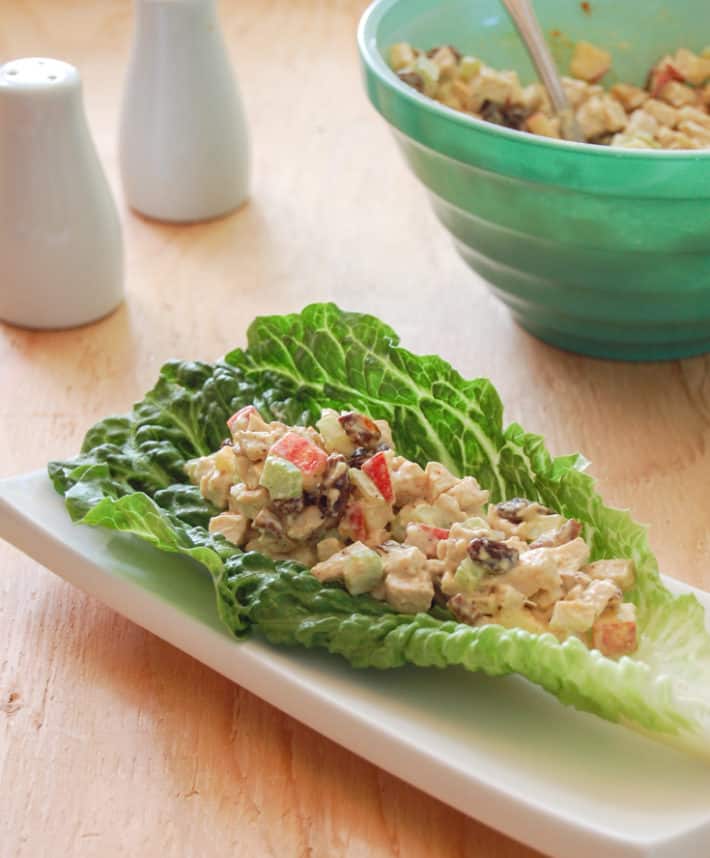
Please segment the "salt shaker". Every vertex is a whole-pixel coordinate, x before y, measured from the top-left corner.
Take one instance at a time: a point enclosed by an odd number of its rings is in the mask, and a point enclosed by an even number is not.
[[[124,193],[129,206],[149,217],[174,222],[200,221],[224,215],[241,205],[248,195],[249,163],[247,128],[241,100],[221,33],[214,0],[136,0],[133,47],[124,92],[120,126],[119,157]]]
[[[48,58],[30,58],[13,60],[0,67],[0,318],[13,324],[38,329],[71,327],[91,322],[111,312],[123,298],[123,250],[120,223],[115,205],[90,135],[83,108],[80,74],[71,64]]]

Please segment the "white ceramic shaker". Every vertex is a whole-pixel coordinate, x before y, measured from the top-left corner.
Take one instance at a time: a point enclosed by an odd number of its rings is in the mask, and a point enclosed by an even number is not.
[[[11,61],[0,67],[0,318],[20,326],[41,329],[66,328],[88,323],[110,313],[123,298],[123,251],[120,222],[111,193],[96,152],[84,115],[79,72],[67,63],[47,58],[28,58]]]
[[[130,207],[154,219],[178,222],[200,221],[224,215],[241,205],[248,195],[249,159],[247,128],[241,100],[221,33],[214,0],[135,0],[134,40],[122,107],[119,148],[121,172],[126,201]]]

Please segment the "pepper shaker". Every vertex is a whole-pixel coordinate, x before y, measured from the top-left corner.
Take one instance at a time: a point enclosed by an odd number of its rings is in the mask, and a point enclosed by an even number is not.
[[[72,327],[96,320],[112,311],[123,299],[123,249],[119,217],[87,126],[82,100],[80,75],[75,67],[64,62],[42,57],[12,60],[0,67],[0,318],[23,327],[49,329]]]
[[[248,195],[249,157],[246,120],[216,14],[215,0],[136,0],[133,48],[124,93],[120,125],[119,156],[123,187],[128,206],[154,219],[177,222],[201,221],[224,215],[241,205]]]

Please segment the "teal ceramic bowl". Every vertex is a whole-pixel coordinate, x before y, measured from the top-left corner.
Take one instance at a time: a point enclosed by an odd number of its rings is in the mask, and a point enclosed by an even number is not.
[[[710,351],[710,151],[623,150],[537,137],[480,121],[432,101],[399,81],[384,61],[390,44],[405,40],[422,49],[448,42],[498,68],[515,68],[525,83],[536,79],[516,31],[499,0],[377,0],[363,16],[358,37],[369,100],[391,125],[408,165],[427,188],[437,216],[452,235],[462,257],[489,285],[525,329],[555,346],[589,355],[632,360],[675,358]],[[640,83],[659,56],[682,46],[699,51],[710,41],[710,4],[705,0],[646,0],[642,3],[592,0],[589,14],[575,0],[536,0],[537,11],[561,67],[566,70],[573,43],[583,38],[605,47],[613,53],[614,67],[608,78]]]

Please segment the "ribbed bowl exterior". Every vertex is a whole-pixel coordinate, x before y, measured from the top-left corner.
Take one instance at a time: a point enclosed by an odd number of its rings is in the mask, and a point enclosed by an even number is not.
[[[360,42],[367,89],[372,103],[393,127],[397,142],[410,168],[428,190],[435,211],[465,261],[484,278],[522,326],[544,340],[563,348],[596,356],[632,360],[669,359],[710,351],[710,152],[690,151],[623,150],[546,140],[484,123],[435,104],[399,82],[383,62],[378,25],[409,0],[378,0],[362,20]],[[415,0],[418,7],[446,9],[448,4]]]

